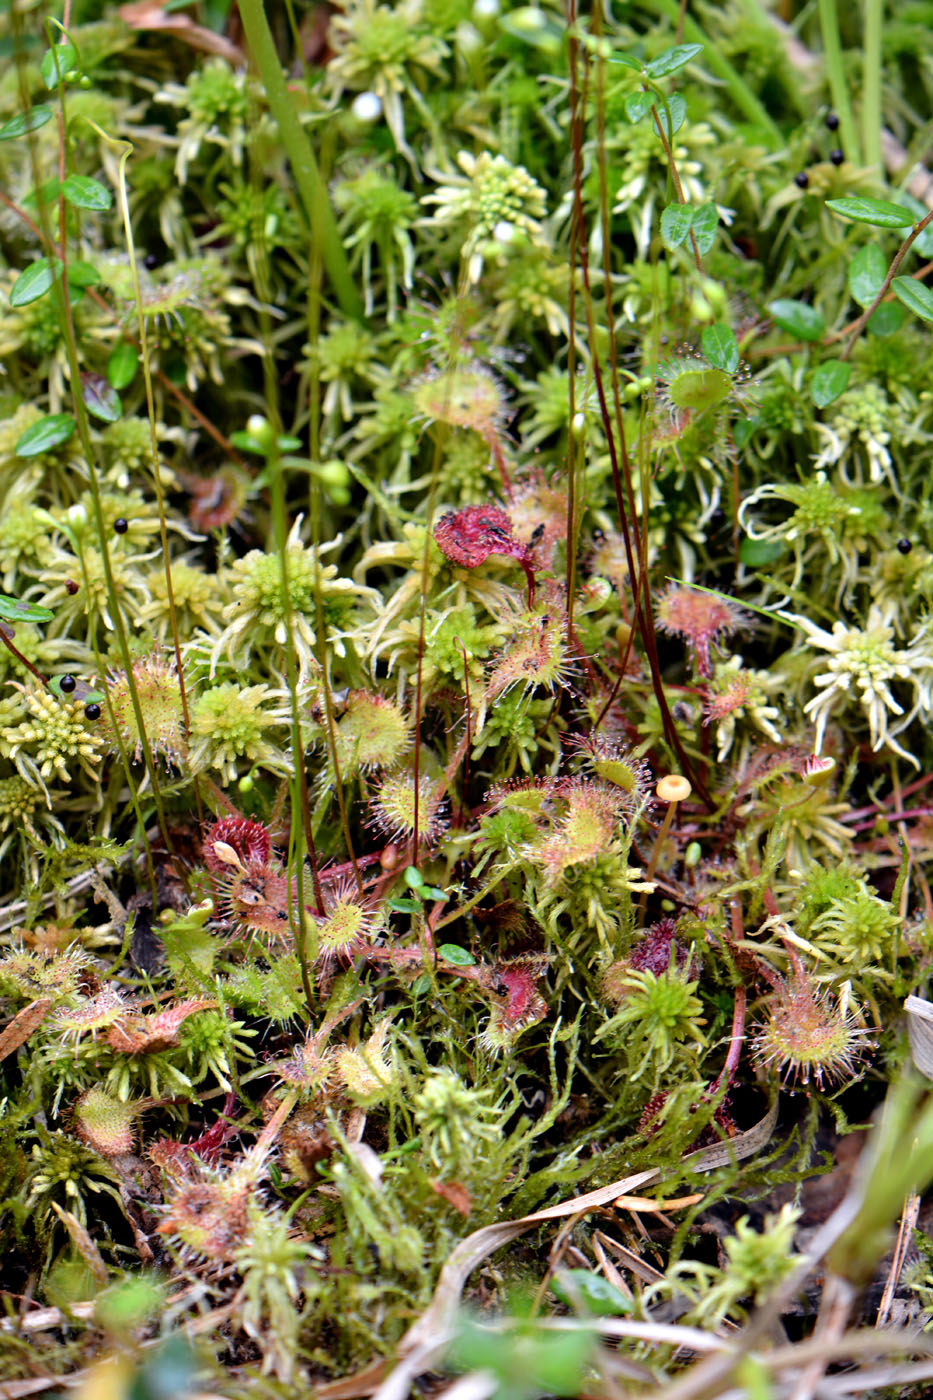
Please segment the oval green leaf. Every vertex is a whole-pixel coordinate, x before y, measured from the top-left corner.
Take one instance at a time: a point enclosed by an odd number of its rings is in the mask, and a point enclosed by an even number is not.
[[[682,126],[686,116],[686,102],[683,97],[675,93],[670,96],[664,104],[655,99],[654,109],[657,115],[658,123],[666,138],[670,141],[672,133],[676,134]],[[668,112],[670,116],[669,122]]]
[[[851,260],[848,272],[848,285],[851,296],[861,307],[866,308],[874,301],[883,283],[888,270],[888,262],[878,245],[870,244],[858,250]]]
[[[906,315],[904,306],[896,301],[882,303],[872,314],[867,323],[867,331],[882,338],[898,332],[904,323]]]
[[[810,396],[815,405],[820,408],[826,407],[840,396],[848,386],[851,372],[851,364],[839,360],[831,360],[820,365],[813,374],[810,384]]]
[[[49,104],[37,104],[26,112],[18,115],[4,123],[0,128],[0,142],[13,140],[41,128],[51,120],[53,115],[53,107]]]
[[[705,203],[697,208],[694,212],[692,224],[692,229],[700,254],[704,255],[710,250],[714,243],[719,220],[718,211],[713,203]]]
[[[859,196],[836,199],[826,201],[826,208],[847,220],[893,229],[908,227],[915,222],[912,214],[893,202]]]
[[[119,391],[128,387],[135,377],[138,366],[138,354],[134,347],[124,341],[112,351],[107,362],[107,379],[114,390]]]
[[[44,84],[48,90],[54,89],[58,84],[59,80],[64,80],[67,75],[73,71],[77,55],[74,45],[66,41],[46,51],[40,63],[40,71]]]
[[[925,285],[913,278],[902,276],[893,279],[891,287],[899,301],[923,321],[933,322],[933,291]]]
[[[111,193],[102,183],[87,176],[69,175],[62,184],[61,189],[66,200],[75,207],[95,211],[104,211],[109,210],[113,202]]]
[[[68,414],[46,415],[25,431],[16,443],[14,450],[17,457],[24,458],[35,456],[59,446],[68,440],[75,431],[75,420]]]
[[[97,284],[102,281],[101,275],[96,267],[88,261],[79,259],[68,263],[67,269],[67,277],[70,288],[83,288]]]
[[[919,222],[929,214],[930,210],[920,201],[906,191],[899,191],[895,201],[913,214],[915,223]],[[911,251],[923,258],[933,257],[933,222],[918,235],[911,246]]]
[[[469,951],[458,945],[450,944],[443,944],[438,947],[438,956],[445,961],[455,966],[471,966],[475,964],[475,959]]]
[[[60,271],[61,264],[46,257],[42,257],[36,261],[21,274],[10,291],[10,307],[23,307],[37,301],[49,291]]]
[[[682,69],[695,57],[703,51],[703,45],[694,43],[675,46],[663,52],[655,59],[646,65],[645,71],[655,80],[665,77]]]
[[[608,1316],[626,1314],[632,1312],[633,1304],[619,1290],[600,1274],[584,1269],[561,1269],[551,1281],[550,1288],[559,1301],[571,1307],[582,1304],[589,1312],[598,1316]]]
[[[819,340],[826,330],[825,318],[816,308],[804,303],[788,299],[779,299],[770,303],[767,308],[768,313],[778,327],[802,340],[812,342]]]
[[[52,610],[38,605],[24,602],[4,594],[0,594],[0,618],[11,623],[23,622],[28,623],[35,622],[39,623],[51,621],[54,615]]]
[[[640,91],[628,95],[624,100],[624,110],[629,121],[634,124],[641,120],[650,110],[655,101],[654,93]]]
[[[610,56],[608,61],[615,64],[625,67],[633,71],[640,72],[643,70],[643,63],[635,57],[629,54],[622,52],[613,52]]]
[[[736,371],[740,362],[739,348],[734,334],[729,326],[721,322],[704,328],[701,338],[703,351],[710,364],[716,368],[730,374]]]
[[[116,391],[102,375],[87,372],[82,374],[82,396],[89,413],[101,420],[108,423],[116,422],[122,415],[122,404]]]
[[[680,204],[671,204],[666,207],[661,214],[660,225],[662,239],[666,247],[674,249],[684,242],[690,230],[693,217],[693,211],[690,205]]]

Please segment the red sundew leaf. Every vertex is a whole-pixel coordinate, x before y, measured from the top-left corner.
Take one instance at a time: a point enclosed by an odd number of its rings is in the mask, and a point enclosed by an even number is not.
[[[225,872],[225,863],[220,855],[214,851],[215,842],[231,847],[244,866],[267,865],[270,860],[272,847],[270,834],[267,828],[260,823],[247,818],[227,817],[213,824],[203,842],[204,862],[208,869],[218,874]]]
[[[463,509],[445,514],[435,526],[434,537],[439,547],[448,559],[463,567],[476,568],[494,553],[519,558],[523,557],[524,549],[514,537],[511,520],[504,510],[495,506],[470,506]]]

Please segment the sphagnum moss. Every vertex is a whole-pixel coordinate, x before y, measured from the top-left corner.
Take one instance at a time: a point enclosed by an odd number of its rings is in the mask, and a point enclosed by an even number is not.
[[[183,27],[211,56],[148,33],[144,60],[124,15],[88,25],[79,6],[52,53],[38,14],[0,17],[0,43],[31,57],[0,95],[0,353],[0,1015],[0,1211],[8,1293],[66,1310],[77,1370],[94,1360],[102,1327],[131,1370],[154,1322],[83,1324],[88,1276],[106,1301],[179,1273],[164,1310],[176,1326],[218,1307],[208,1342],[232,1395],[264,1383],[312,1388],[396,1353],[469,1234],[544,1205],[579,1215],[558,1249],[573,1253],[577,1308],[611,1277],[655,1332],[617,1336],[612,1354],[549,1316],[548,1227],[466,1284],[490,1308],[532,1282],[536,1314],[501,1328],[482,1354],[502,1393],[580,1393],[646,1363],[658,1394],[682,1379],[692,1340],[657,1332],[654,1299],[688,1300],[695,1352],[775,1298],[799,1264],[792,1210],[755,1229],[748,1203],[811,1171],[818,1128],[864,1121],[904,1052],[898,1029],[903,996],[927,990],[931,642],[930,345],[922,267],[932,248],[921,208],[878,210],[881,174],[858,167],[849,111],[827,132],[771,28],[733,6],[680,16],[667,0],[622,17],[451,0],[340,0],[318,34],[309,11],[265,43],[255,0],[240,0],[255,78],[235,33]],[[923,63],[905,104],[894,50],[865,40],[863,117],[885,106],[911,150],[923,130]],[[642,1234],[576,1209],[569,1196],[659,1170],[650,1261]],[[798,15],[797,42],[824,46],[830,89],[845,96],[844,55],[825,5]],[[719,1266],[704,1249],[703,1195],[712,1184],[725,1243]],[[891,0],[892,31],[928,51],[907,4]],[[750,1333],[736,1348],[771,1367]],[[10,1379],[34,1375],[13,1353]]]

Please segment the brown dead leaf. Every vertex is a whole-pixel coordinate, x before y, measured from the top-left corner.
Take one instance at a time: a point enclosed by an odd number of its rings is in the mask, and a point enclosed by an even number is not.
[[[39,998],[23,1008],[4,1029],[0,1036],[0,1061],[12,1053],[25,1043],[43,1021],[52,1004],[50,998]]]
[[[133,2],[119,6],[118,14],[131,28],[141,31],[153,31],[170,33],[181,41],[198,50],[216,55],[236,66],[244,66],[248,58],[241,48],[223,36],[194,22],[189,16],[179,12],[167,12],[157,0],[133,0]]]
[[[433,1191],[444,1199],[456,1210],[464,1216],[468,1216],[472,1208],[472,1197],[464,1185],[455,1181],[446,1182],[432,1179],[429,1183]]]

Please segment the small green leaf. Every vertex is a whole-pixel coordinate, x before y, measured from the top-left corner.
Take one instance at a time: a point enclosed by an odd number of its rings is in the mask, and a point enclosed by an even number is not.
[[[424,885],[421,890],[421,894],[424,899],[439,900],[446,901],[447,895],[445,891],[437,887],[429,885]]]
[[[811,342],[819,340],[825,332],[826,326],[824,317],[817,309],[804,303],[788,299],[779,299],[770,303],[766,309],[778,327],[802,340]]]
[[[405,883],[411,890],[420,890],[424,883],[423,877],[420,871],[415,867],[410,865],[405,869],[403,877]]]
[[[817,407],[824,408],[837,399],[847,388],[851,372],[851,364],[838,360],[830,360],[820,365],[815,371],[810,382],[810,397]]]
[[[899,301],[923,321],[933,322],[933,291],[922,283],[911,277],[899,276],[893,280],[891,287]]]
[[[713,203],[705,203],[697,208],[694,213],[692,225],[692,230],[697,243],[699,254],[704,255],[710,250],[714,243],[719,220],[718,211]]]
[[[867,323],[867,330],[871,333],[880,337],[886,337],[899,331],[905,321],[906,313],[904,306],[896,301],[881,304],[872,314]]]
[[[787,547],[784,542],[780,541],[753,539],[746,537],[741,543],[739,550],[739,559],[742,564],[752,568],[759,568],[767,566],[778,560],[786,553]]]
[[[847,220],[888,228],[902,228],[911,226],[915,221],[912,214],[893,202],[859,196],[836,199],[826,201],[826,208]]]
[[[4,594],[0,594],[0,617],[5,621],[13,623],[41,623],[50,621],[54,616],[53,610],[34,604],[24,602]]]
[[[128,387],[135,377],[138,366],[138,354],[135,348],[126,342],[122,342],[111,353],[107,362],[107,379],[114,390],[119,391]]]
[[[644,91],[628,94],[624,100],[624,109],[629,121],[634,124],[641,120],[650,110],[656,100],[653,93]]]
[[[695,57],[703,51],[703,44],[686,44],[675,46],[663,52],[655,59],[646,65],[645,71],[655,80],[668,76],[684,67]]]
[[[560,1302],[572,1307],[581,1303],[589,1312],[598,1316],[609,1316],[630,1313],[634,1304],[602,1275],[582,1268],[560,1269],[548,1286]]]
[[[674,249],[684,242],[690,230],[693,217],[693,211],[690,205],[680,204],[671,204],[666,207],[661,214],[660,225],[662,238],[666,247]]]
[[[242,451],[247,451],[265,457],[267,453],[267,447],[244,430],[239,430],[230,435],[230,440],[235,447]]]
[[[59,80],[64,80],[66,76],[73,71],[77,55],[75,48],[70,42],[66,41],[46,51],[40,63],[40,71],[44,84],[48,90],[54,89],[58,84]]]
[[[387,901],[388,908],[394,911],[413,913],[419,912],[422,907],[418,901],[410,898],[392,898]]]
[[[883,283],[888,270],[888,262],[880,248],[873,243],[858,250],[851,260],[848,272],[848,285],[851,296],[861,307],[866,308],[874,301]]]
[[[446,943],[437,948],[438,956],[447,962],[455,966],[470,966],[475,965],[475,959],[469,951],[458,945]]]
[[[77,259],[67,265],[67,277],[70,288],[83,288],[98,284],[103,280],[96,266],[85,260]]]
[[[610,56],[608,61],[637,72],[643,71],[644,65],[640,60],[629,54],[621,52],[614,52]]]
[[[49,291],[61,269],[61,263],[45,256],[34,261],[18,278],[11,290],[9,299],[11,307],[22,307],[37,301]]]
[[[678,94],[672,94],[664,104],[655,99],[655,108],[659,126],[668,140],[679,131],[686,117],[686,103],[683,97]],[[670,123],[668,119],[668,110],[670,114]]]
[[[89,412],[95,417],[107,423],[117,422],[123,413],[122,404],[117,393],[104,377],[94,373],[87,372],[81,374],[82,384],[82,397]]]
[[[61,189],[66,200],[75,207],[95,211],[106,211],[111,207],[113,200],[111,192],[101,183],[89,177],[74,174],[68,176],[62,184]]]
[[[17,115],[0,126],[0,142],[12,140],[39,129],[48,123],[53,117],[53,107],[49,104],[38,104],[24,113]]]
[[[740,362],[739,348],[735,336],[730,327],[721,322],[704,328],[701,338],[703,351],[710,363],[716,368],[731,374],[737,370]]]
[[[69,414],[56,414],[43,417],[24,432],[16,443],[14,450],[16,457],[28,458],[53,449],[67,441],[75,431],[75,421]]]

